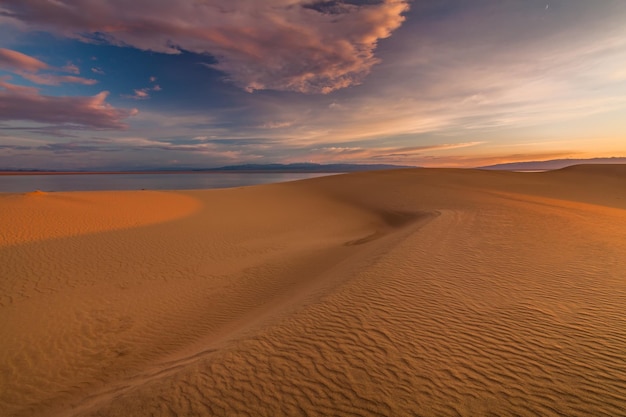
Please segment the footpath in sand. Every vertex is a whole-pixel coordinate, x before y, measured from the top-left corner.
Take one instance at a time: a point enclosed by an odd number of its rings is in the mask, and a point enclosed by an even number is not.
[[[543,174],[434,169],[401,170],[333,176],[289,183],[233,189],[174,192],[100,192],[0,194],[0,416],[406,416],[626,416],[626,166],[577,166]]]

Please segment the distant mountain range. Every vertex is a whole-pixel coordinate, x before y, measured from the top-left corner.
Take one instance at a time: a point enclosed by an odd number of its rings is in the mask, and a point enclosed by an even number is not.
[[[102,173],[163,173],[192,172],[253,173],[257,172],[278,173],[338,173],[395,169],[420,168],[416,166],[381,164],[327,164],[305,163],[293,163],[289,164],[247,164],[227,166],[213,168],[176,167],[126,170],[90,171],[85,170],[73,171],[31,169],[5,170],[0,169],[0,173],[12,175],[41,174]],[[552,170],[559,169],[574,165],[587,164],[626,164],[626,157],[613,157],[609,158],[573,159],[559,159],[544,161],[532,161],[508,163],[478,167],[478,169],[493,170],[510,170],[514,171],[535,170]]]
[[[337,173],[380,170],[410,168],[417,168],[414,166],[406,166],[382,164],[326,164],[304,163],[294,163],[290,164],[250,164],[227,166],[215,168],[197,168],[191,167],[136,169],[132,170],[102,170],[92,171],[82,170],[72,171],[31,169],[7,170],[0,169],[0,173],[11,174],[15,175],[22,174],[58,174],[89,173],[93,174],[104,173],[165,173],[188,172],[208,172],[225,173],[229,172],[236,173],[253,173],[257,172],[278,173]]]
[[[217,168],[193,170],[196,171],[208,171],[231,172],[302,172],[325,173],[348,172],[367,171],[393,169],[412,168],[417,168],[414,166],[405,166],[382,164],[326,164],[304,163],[293,163],[289,164],[246,164],[242,165],[226,166]]]
[[[610,158],[573,159],[559,159],[544,161],[533,161],[509,163],[499,164],[487,166],[479,167],[480,169],[497,170],[552,170],[559,169],[574,165],[585,164],[626,164],[626,157],[612,157]]]

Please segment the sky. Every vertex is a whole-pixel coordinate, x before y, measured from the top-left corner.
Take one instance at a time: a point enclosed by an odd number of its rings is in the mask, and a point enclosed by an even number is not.
[[[626,0],[133,0],[0,0],[0,169],[99,170],[205,168],[251,163],[368,163],[439,167],[472,167],[516,161],[626,156]]]

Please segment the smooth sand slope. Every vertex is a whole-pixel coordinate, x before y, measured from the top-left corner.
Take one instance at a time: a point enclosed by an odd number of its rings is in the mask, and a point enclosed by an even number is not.
[[[236,189],[174,192],[129,192],[0,194],[0,416],[448,416],[626,416],[626,166],[581,166],[543,173],[419,169],[343,175],[289,183]]]

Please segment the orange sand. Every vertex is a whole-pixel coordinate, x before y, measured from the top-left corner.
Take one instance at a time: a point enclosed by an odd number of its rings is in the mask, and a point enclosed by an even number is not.
[[[173,192],[125,192],[0,194],[0,416],[506,416],[626,416],[626,166],[579,166],[546,173],[525,173],[423,169],[351,174],[288,183],[235,189]]]

